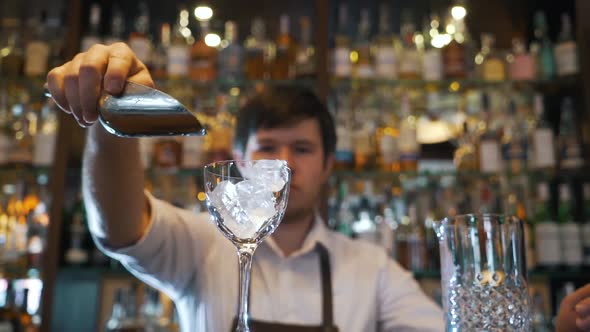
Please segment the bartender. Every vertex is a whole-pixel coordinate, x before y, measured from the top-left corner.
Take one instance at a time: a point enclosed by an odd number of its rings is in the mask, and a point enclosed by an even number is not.
[[[351,239],[328,229],[317,211],[322,190],[332,171],[336,138],[333,120],[326,107],[311,91],[295,87],[273,87],[251,98],[238,112],[233,153],[235,159],[282,159],[287,161],[292,173],[288,206],[281,224],[271,237],[261,244],[254,256],[251,283],[250,323],[252,331],[336,331],[349,332],[372,331],[444,331],[443,314],[439,307],[424,294],[410,273],[389,257],[383,249],[365,242]],[[88,128],[83,161],[83,194],[90,230],[97,245],[110,256],[118,260],[138,278],[163,291],[173,299],[178,309],[182,331],[230,332],[235,324],[236,303],[238,296],[238,273],[235,249],[215,228],[207,214],[196,214],[173,206],[144,191],[144,179],[137,140],[109,135],[97,121],[97,101],[102,91],[116,95],[122,91],[126,80],[153,87],[154,83],[148,71],[126,44],[118,43],[110,46],[97,45],[47,74],[49,90],[61,109],[72,115],[81,126]]]

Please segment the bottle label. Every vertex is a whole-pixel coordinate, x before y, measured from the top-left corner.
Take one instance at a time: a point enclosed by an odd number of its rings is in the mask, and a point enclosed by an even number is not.
[[[383,163],[388,164],[394,163],[395,161],[399,159],[398,142],[395,137],[388,135],[383,135],[381,138],[380,147],[380,151]]]
[[[376,75],[381,78],[386,79],[397,79],[398,75],[398,71],[396,53],[394,48],[386,46],[387,47],[378,47],[375,57],[375,63]]]
[[[400,63],[400,73],[410,76],[419,76],[421,69],[420,57],[417,50],[410,49],[406,49],[403,53]]]
[[[443,75],[443,70],[442,53],[437,49],[431,49],[424,52],[423,63],[423,78],[426,80],[441,80]]]
[[[26,58],[24,71],[26,75],[31,76],[35,76],[44,75],[47,73],[47,69],[49,53],[49,47],[47,43],[42,42],[38,41],[35,41],[28,44],[26,51]]]
[[[129,46],[133,51],[136,55],[138,59],[142,62],[147,65],[147,62],[150,58],[151,53],[152,49],[152,44],[147,38],[139,37],[129,39]]]
[[[579,224],[571,222],[560,225],[560,231],[561,241],[563,248],[563,254],[564,263],[569,266],[580,266],[583,262],[583,249],[581,239],[580,229]]]
[[[562,76],[576,74],[579,70],[577,50],[577,46],[575,42],[572,41],[570,42],[561,43],[555,47],[555,55],[558,75]]]
[[[465,75],[465,65],[466,67],[465,56],[463,46],[453,41],[443,51],[445,70],[446,75],[453,78],[461,77]]]
[[[560,163],[561,167],[567,169],[575,169],[580,167],[583,165],[582,150],[577,138],[574,136],[562,138],[560,146],[560,155],[561,153]]]
[[[341,150],[337,150],[335,153],[335,161],[341,162],[352,163],[354,159],[354,155],[352,151]]]
[[[56,142],[56,138],[55,134],[42,133],[38,133],[35,137],[34,147],[33,152],[33,160],[32,158],[33,165],[40,166],[48,166],[52,164],[54,159],[54,155]]]
[[[482,140],[480,148],[480,166],[482,172],[500,172],[502,164],[499,144],[494,140]]]
[[[513,63],[511,65],[511,78],[515,80],[534,80],[536,77],[536,62],[534,58],[530,55],[526,54],[522,54],[516,56]]]
[[[558,224],[554,222],[544,222],[536,224],[535,228],[536,248],[537,264],[544,266],[554,266],[559,265],[562,261],[561,252],[561,238]]]
[[[526,163],[527,157],[527,144],[526,140],[520,140],[522,141],[517,141],[506,144],[503,144],[502,149],[503,159],[508,162],[516,161]]]
[[[190,58],[189,48],[182,46],[171,46],[168,50],[168,60],[167,71],[170,76],[184,77],[188,75],[188,71]]]
[[[533,149],[535,157],[534,160],[534,165],[539,168],[552,167],[555,165],[555,155],[554,136],[552,130],[549,128],[539,128],[535,130],[533,141]]]
[[[492,58],[485,61],[483,65],[483,79],[491,81],[498,81],[505,80],[506,78],[505,68],[504,64],[500,59],[496,59]]]
[[[339,47],[334,50],[334,73],[336,77],[345,78],[350,77],[352,69],[350,58],[350,50],[347,48]]]

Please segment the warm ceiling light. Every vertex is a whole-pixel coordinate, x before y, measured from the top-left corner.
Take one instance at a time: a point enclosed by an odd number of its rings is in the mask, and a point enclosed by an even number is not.
[[[202,21],[206,21],[211,19],[213,15],[213,11],[210,7],[206,6],[199,6],[195,8],[194,13],[195,16],[197,20]]]
[[[451,14],[454,20],[460,20],[464,19],[467,13],[465,7],[461,6],[455,6],[451,8]]]

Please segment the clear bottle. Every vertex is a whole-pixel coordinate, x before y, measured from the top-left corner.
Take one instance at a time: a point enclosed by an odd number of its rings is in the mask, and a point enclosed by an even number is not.
[[[558,266],[562,262],[561,253],[561,240],[558,223],[551,218],[549,207],[549,185],[545,182],[539,182],[537,185],[537,192],[534,217],[535,241],[536,257],[537,265],[546,268],[553,268]]]
[[[583,262],[583,250],[581,234],[581,223],[574,220],[570,190],[570,186],[563,182],[559,187],[559,198],[558,217],[560,232],[562,251],[562,264],[568,267],[573,268],[580,267]]]
[[[494,48],[495,38],[492,34],[482,34],[482,49],[479,54],[483,56],[483,61],[481,65],[481,79],[488,81],[501,81],[506,79],[506,64],[500,55],[496,52]]]
[[[485,92],[482,96],[482,108],[481,113],[483,117],[482,122],[485,126],[485,130],[479,139],[479,161],[480,171],[487,173],[496,173],[502,171],[502,156],[500,146],[500,135],[492,120],[493,115],[490,106],[490,96]]]
[[[219,67],[220,77],[225,80],[234,81],[240,81],[243,77],[244,55],[244,51],[242,47],[238,42],[238,31],[237,24],[233,21],[227,21],[225,24],[225,40],[227,44],[219,53]]]
[[[245,45],[246,53],[245,70],[246,78],[252,80],[271,79],[271,65],[273,58],[273,54],[274,45],[267,40],[265,23],[261,18],[257,17],[252,21],[251,34],[246,40]]]
[[[344,93],[338,93],[336,97],[337,108],[335,117],[336,133],[338,138],[336,143],[335,160],[335,170],[351,170],[354,166],[353,137],[353,132],[352,125],[353,127],[352,113],[349,96]]]
[[[174,25],[170,47],[168,49],[167,60],[168,58],[167,69],[167,74],[170,79],[178,79],[187,77],[189,72],[190,56],[190,49],[181,31],[182,27],[183,15],[184,14],[188,17],[188,11],[182,11],[178,22]]]
[[[579,71],[578,55],[577,44],[572,35],[572,25],[571,20],[568,14],[564,13],[561,18],[562,22],[561,30],[559,36],[559,40],[554,50],[557,70],[558,76],[576,75]]]
[[[300,42],[297,46],[295,61],[295,72],[296,78],[315,78],[317,74],[316,67],[316,60],[315,50],[312,39],[311,21],[309,17],[305,16],[300,18],[300,22],[301,38]]]
[[[534,22],[535,20],[535,28],[534,32],[535,38],[535,43],[539,46],[538,56],[539,74],[542,79],[550,79],[554,77],[556,73],[556,66],[553,46],[548,34],[548,30],[545,13],[538,11],[535,15]]]
[[[280,15],[279,34],[276,41],[276,54],[272,66],[271,76],[273,80],[285,80],[295,78],[295,62],[296,50],[295,43],[290,33],[290,22],[289,15]]]
[[[150,70],[151,66],[149,61],[153,46],[149,35],[150,21],[149,9],[146,2],[143,1],[139,3],[138,8],[137,15],[134,21],[134,28],[129,37],[129,46],[136,55],[138,59],[146,65]]]
[[[431,39],[430,30],[433,22],[437,22],[434,25],[438,24],[438,18],[434,15],[430,20],[426,19],[423,24],[422,37],[422,47],[423,55],[422,60],[423,76],[424,80],[431,81],[435,81],[442,80],[443,76],[443,61],[441,49],[431,46]]]
[[[348,31],[348,7],[344,4],[340,4],[338,19],[338,28],[335,40],[335,47],[333,57],[333,68],[334,76],[338,78],[350,78],[352,71],[352,64],[350,58],[350,41]]]
[[[30,292],[28,288],[24,288],[22,291],[22,301],[20,305],[19,312],[19,318],[21,329],[20,331],[27,332],[32,332],[37,331],[37,327],[35,325],[33,321],[33,316],[29,312],[29,296]]]
[[[526,170],[527,166],[528,136],[525,119],[520,116],[521,112],[518,111],[514,100],[511,100],[509,106],[509,112],[502,133],[502,151],[505,169],[512,174],[518,174]]]
[[[390,14],[390,8],[386,3],[382,3],[380,8],[379,19],[379,35],[377,39],[377,46],[375,50],[375,73],[377,78],[394,80],[398,78],[398,57],[394,43],[394,36],[391,31]]]
[[[386,108],[381,114],[381,120],[376,131],[377,157],[377,163],[382,171],[389,172],[394,172],[396,173],[400,171],[399,144],[399,129],[398,127],[399,121],[391,108]]]
[[[419,51],[417,48],[415,41],[416,29],[411,16],[409,12],[406,12],[402,19],[402,24],[400,28],[401,38],[402,38],[403,50],[400,57],[399,76],[402,79],[407,79],[414,80],[422,78],[422,62]]]
[[[114,300],[112,308],[111,314],[106,324],[106,332],[122,332],[123,321],[125,320],[126,314],[125,309],[126,293],[124,289],[119,288],[115,291]]]
[[[420,150],[420,146],[417,139],[417,118],[412,112],[408,95],[404,94],[401,99],[400,108],[400,115],[401,121],[399,131],[400,170],[403,172],[415,172],[418,167],[418,162]]]
[[[353,71],[353,75],[355,78],[366,79],[374,77],[374,71],[372,66],[371,51],[370,39],[369,35],[370,31],[370,23],[369,12],[366,8],[361,10],[361,16],[358,28],[357,39],[356,37],[354,48],[358,56],[354,65]]]
[[[561,106],[561,113],[558,137],[559,165],[561,169],[579,169],[584,165],[584,161],[582,145],[577,125],[573,99],[570,97],[565,97]]]
[[[15,300],[16,296],[12,280],[6,280],[7,286],[5,296],[4,305],[0,309],[0,331],[7,332],[14,332],[21,331],[22,326],[21,325],[19,317],[19,311],[16,305],[16,301]]]
[[[555,152],[556,154],[553,129],[544,119],[544,105],[543,96],[537,93],[534,97],[533,105],[536,121],[536,123],[531,140],[532,145],[532,167],[538,169],[551,169],[555,167],[556,163]]]
[[[207,45],[205,39],[209,32],[209,21],[200,21],[200,37],[193,45],[191,49],[190,77],[193,81],[204,82],[213,82],[217,77],[217,72],[218,50],[214,47]]]
[[[78,197],[77,201],[73,208],[68,225],[67,234],[70,242],[68,247],[64,254],[65,254],[65,263],[69,265],[87,265],[90,261],[90,253],[88,249],[88,244],[89,232],[87,227],[84,206],[81,197]]]
[[[534,80],[537,75],[537,66],[535,58],[529,53],[527,53],[526,46],[522,39],[518,38],[514,38],[512,42],[513,46],[513,53],[514,59],[510,66],[511,79],[516,80]]]
[[[90,8],[89,19],[89,29],[87,34],[82,38],[81,45],[81,51],[83,52],[89,50],[92,46],[96,44],[101,44],[102,40],[99,33],[101,16],[101,6],[97,3],[93,3]]]
[[[106,37],[104,41],[106,45],[111,45],[115,43],[124,41],[125,25],[125,19],[122,11],[119,6],[115,3],[113,4],[111,20],[110,35]]]
[[[25,58],[24,73],[29,77],[42,77],[46,75],[48,70],[48,64],[50,49],[44,32],[46,31],[46,12],[42,11],[39,22],[33,20],[34,24],[30,29],[34,31],[34,35],[32,40],[28,42],[25,48]]]
[[[474,132],[469,127],[466,120],[463,124],[463,129],[458,141],[459,145],[454,154],[454,163],[457,170],[462,171],[473,172],[479,170],[479,157],[477,154],[476,140],[476,136]]]
[[[167,56],[168,52],[171,42],[171,29],[169,23],[163,23],[160,27],[160,39],[158,44],[153,50],[151,54],[150,59],[151,67],[150,72],[152,76],[155,80],[162,80],[167,78],[167,67],[168,61]]]
[[[55,109],[55,104],[52,99],[48,98],[42,106],[37,132],[34,139],[32,162],[34,166],[48,166],[52,164],[54,160],[54,155],[56,143],[58,127],[58,121]]]

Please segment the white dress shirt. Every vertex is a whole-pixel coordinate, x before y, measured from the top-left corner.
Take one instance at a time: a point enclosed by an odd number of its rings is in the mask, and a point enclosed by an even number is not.
[[[388,257],[383,249],[367,242],[352,239],[327,229],[318,216],[301,249],[286,258],[271,237],[261,244],[254,254],[251,283],[250,317],[257,320],[303,325],[320,325],[322,320],[322,299],[319,257],[314,248],[318,241],[328,249],[331,262],[334,311],[334,320],[341,332],[410,331],[444,331],[443,314],[438,306],[423,294],[413,276]],[[117,250],[102,249],[109,255],[118,260],[138,278],[168,294],[176,303],[182,332],[230,332],[232,321],[237,312],[238,292],[238,269],[236,248],[217,229],[206,214],[196,214],[176,207],[148,195],[151,204],[152,218],[150,227],[142,239],[133,246]]]

